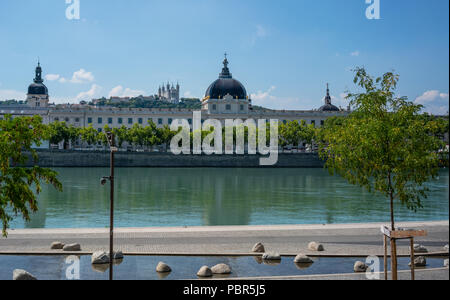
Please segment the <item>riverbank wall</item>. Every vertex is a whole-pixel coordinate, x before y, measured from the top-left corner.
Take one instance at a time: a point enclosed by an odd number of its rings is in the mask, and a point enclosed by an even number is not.
[[[319,157],[317,153],[280,153],[277,164],[273,166],[260,166],[260,159],[264,156],[256,155],[174,155],[172,153],[154,152],[146,152],[142,153],[132,152],[117,152],[115,155],[115,167],[137,167],[174,168],[187,167],[191,168],[195,167],[228,168],[323,168],[324,163]],[[83,151],[49,150],[38,150],[38,165],[42,167],[109,167],[110,163],[110,154],[106,151]],[[33,166],[31,156],[26,166]]]

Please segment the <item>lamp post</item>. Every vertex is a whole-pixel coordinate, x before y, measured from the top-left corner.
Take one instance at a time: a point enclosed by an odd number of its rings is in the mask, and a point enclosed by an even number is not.
[[[110,182],[110,244],[109,263],[110,265],[109,280],[113,280],[113,254],[114,256],[113,247],[113,242],[114,220],[114,154],[118,150],[115,146],[115,138],[113,133],[108,131],[106,133],[108,141],[110,148],[110,177],[103,177],[100,184],[105,185],[108,179]]]

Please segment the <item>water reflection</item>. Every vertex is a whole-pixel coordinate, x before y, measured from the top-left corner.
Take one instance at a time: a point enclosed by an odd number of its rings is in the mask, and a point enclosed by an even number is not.
[[[349,185],[342,178],[330,176],[326,170],[317,169],[171,169],[125,168],[116,170],[116,180],[115,225],[121,227],[227,225],[298,224],[349,223],[358,222],[378,222],[389,219],[389,210],[388,201],[380,196],[375,196],[358,187]],[[32,215],[31,222],[25,224],[19,217],[12,222],[12,228],[44,228],[109,227],[109,197],[108,188],[99,185],[99,178],[108,174],[110,170],[99,168],[76,168],[72,169],[57,169],[64,191],[60,193],[44,185],[38,202],[40,209],[37,214]],[[439,220],[448,219],[449,197],[449,170],[441,170],[439,179],[428,185],[431,191],[429,198],[424,201],[425,208],[414,213],[396,203],[396,217],[398,221],[423,220]]]

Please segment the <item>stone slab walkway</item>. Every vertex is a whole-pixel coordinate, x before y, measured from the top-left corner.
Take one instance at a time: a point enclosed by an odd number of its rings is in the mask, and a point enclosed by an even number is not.
[[[354,256],[383,255],[382,240],[380,228],[382,224],[365,224],[305,225],[268,226],[189,227],[171,228],[119,228],[115,230],[115,249],[123,251],[127,255],[250,255],[253,245],[258,242],[264,243],[266,251],[274,251],[287,256],[303,253],[310,255],[323,256]],[[55,241],[60,241],[67,244],[74,243],[81,244],[82,254],[89,254],[96,251],[109,249],[109,229],[22,229],[9,231],[8,238],[0,238],[0,254],[69,254],[58,250],[50,250],[50,244]],[[439,221],[437,222],[408,222],[398,223],[399,227],[422,229],[428,230],[428,236],[419,238],[415,241],[425,246],[430,252],[440,254],[444,253],[443,246],[449,243],[449,221]],[[325,248],[325,252],[312,252],[306,249],[310,241],[316,241],[322,243]],[[399,255],[409,255],[408,241],[399,241],[398,246]]]

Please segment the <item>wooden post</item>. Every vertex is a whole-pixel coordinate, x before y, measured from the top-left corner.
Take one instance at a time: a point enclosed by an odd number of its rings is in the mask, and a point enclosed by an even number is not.
[[[415,266],[414,259],[415,261],[414,244],[414,239],[412,236],[410,239],[410,246],[411,264],[411,280],[415,281]]]
[[[384,244],[383,242],[384,248],[384,274],[385,280],[388,280],[388,261],[387,252],[388,254],[387,246],[388,248],[387,241],[387,237],[386,235],[382,235],[384,236]]]
[[[398,280],[397,267],[397,258],[396,243],[396,239],[391,237],[391,264],[392,276],[392,280]]]

